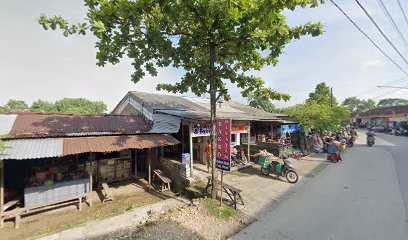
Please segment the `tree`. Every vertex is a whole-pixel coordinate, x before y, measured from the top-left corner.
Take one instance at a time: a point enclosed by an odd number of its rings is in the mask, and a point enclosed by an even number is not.
[[[103,113],[107,111],[107,107],[105,103],[101,101],[92,101],[82,98],[77,98],[69,99],[71,98],[66,98],[61,100],[60,100],[55,103],[55,108],[56,108],[58,112],[69,113],[93,114],[99,114]]]
[[[276,113],[280,112],[280,109],[276,108],[269,98],[263,99],[253,94],[250,94],[247,98],[248,102],[248,105],[271,113]]]
[[[30,111],[33,112],[58,112],[58,110],[55,104],[54,103],[42,100],[39,99],[39,100],[33,102],[30,108]]]
[[[303,104],[298,104],[294,106],[284,109],[284,113],[288,114],[293,120],[297,121],[302,124],[306,128],[312,128],[319,132],[326,130],[337,130],[339,125],[347,121],[351,113],[345,107],[339,106],[330,107],[329,105],[315,102],[314,101],[310,101]]]
[[[236,84],[242,91],[242,95],[246,97],[253,92],[271,99],[289,99],[289,95],[279,93],[272,89],[264,86],[264,82],[261,78],[246,74],[251,70],[259,70],[266,65],[275,65],[286,44],[305,35],[319,36],[323,32],[321,22],[290,27],[282,13],[286,10],[293,10],[297,7],[315,7],[324,0],[294,0],[280,1],[258,0],[129,0],[114,1],[85,0],[85,4],[89,9],[84,23],[70,24],[60,16],[48,18],[43,14],[38,21],[45,30],[60,28],[65,36],[73,34],[85,34],[89,29],[98,39],[96,44],[98,65],[103,66],[107,63],[117,64],[125,55],[132,60],[134,71],[131,77],[134,82],[138,82],[148,73],[153,76],[157,76],[157,68],[172,66],[176,68],[181,68],[186,71],[180,81],[173,84],[159,84],[156,89],[182,93],[191,91],[197,95],[210,92],[211,112],[211,126],[212,132],[210,137],[213,148],[213,179],[212,198],[216,197],[218,182],[215,160],[215,130],[217,93],[225,93],[226,81]],[[230,98],[229,94],[224,94],[225,101]]]
[[[305,101],[308,102],[313,101],[319,104],[326,104],[330,106],[332,100],[333,106],[339,105],[338,104],[336,98],[331,96],[331,89],[327,86],[325,82],[324,82],[317,84],[317,85],[314,92],[310,93],[309,94],[309,98]]]
[[[408,105],[408,99],[396,98],[390,98],[386,99],[382,99],[378,102],[377,107],[382,107],[395,106],[404,105]]]
[[[28,110],[29,109],[27,104],[22,100],[20,100],[10,99],[7,104],[3,105],[5,106],[0,107],[0,112],[23,112]]]
[[[342,106],[343,106],[349,110],[353,116],[355,116],[363,113],[367,111],[376,107],[376,104],[374,100],[370,99],[366,100],[362,100],[356,97],[350,97],[348,98],[347,98],[343,101]]]

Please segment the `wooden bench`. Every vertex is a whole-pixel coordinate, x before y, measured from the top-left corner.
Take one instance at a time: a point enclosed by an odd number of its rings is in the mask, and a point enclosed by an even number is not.
[[[170,186],[171,180],[162,173],[161,170],[157,169],[153,171],[154,175],[153,176],[153,181],[154,181],[156,176],[160,179],[161,185],[161,191],[168,190],[170,190]]]
[[[242,190],[225,183],[224,182],[221,190],[220,188],[220,191],[224,191],[228,196],[231,200],[234,205],[234,208],[237,209],[237,205],[238,201],[243,205],[244,205],[244,202],[242,197],[240,193],[242,192]],[[212,177],[210,176],[207,177],[208,180],[206,188],[208,191],[208,189],[212,184]]]
[[[78,202],[78,210],[82,210],[82,206],[83,198],[87,198],[90,196],[86,195],[82,195],[76,197],[48,203],[48,204],[42,206],[28,207],[21,207],[13,209],[14,210],[5,211],[1,214],[0,219],[0,228],[4,228],[4,221],[8,219],[13,219],[14,217],[15,228],[18,229],[20,224],[21,218],[23,215],[30,214],[38,212],[42,212],[49,209],[53,209],[60,206],[60,205],[64,205]]]
[[[102,202],[111,201],[115,200],[114,199],[114,197],[111,191],[111,190],[106,182],[103,182],[99,187],[100,191],[101,190],[103,197]]]

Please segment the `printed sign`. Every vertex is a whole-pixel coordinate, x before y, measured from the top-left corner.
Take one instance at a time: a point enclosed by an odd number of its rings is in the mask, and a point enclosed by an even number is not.
[[[234,121],[232,122],[231,133],[247,133],[247,128],[249,124],[249,122],[243,121]]]
[[[194,123],[193,126],[193,135],[196,136],[209,136],[211,133],[211,125],[208,123]]]
[[[222,171],[227,171],[228,173],[231,169],[231,144],[230,146],[231,138],[231,120],[229,119],[217,119],[216,124],[216,168]]]

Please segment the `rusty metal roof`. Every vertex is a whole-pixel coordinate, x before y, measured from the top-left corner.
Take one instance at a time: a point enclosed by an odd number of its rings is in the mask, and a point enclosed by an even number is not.
[[[114,115],[95,115],[50,113],[18,113],[13,125],[7,136],[13,138],[24,138],[47,137],[78,136],[106,135],[129,134],[137,134],[147,132],[151,128],[147,122],[141,117],[136,116]]]
[[[92,137],[70,138],[65,138],[64,140],[63,155],[69,155],[87,152],[109,152],[118,151],[126,149],[143,149],[156,147],[163,146],[174,145],[180,142],[170,135],[160,134],[156,135],[152,134],[153,135],[143,135],[121,136],[114,136]]]

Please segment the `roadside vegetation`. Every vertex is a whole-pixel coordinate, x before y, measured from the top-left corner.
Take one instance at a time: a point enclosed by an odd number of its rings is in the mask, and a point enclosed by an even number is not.
[[[53,102],[45,101],[40,99],[33,102],[31,106],[30,106],[25,102],[21,100],[10,99],[6,104],[0,107],[0,112],[38,112],[61,113],[66,113],[89,114],[104,114],[107,110],[107,106],[104,102],[100,101],[93,101],[82,98],[66,98]]]

